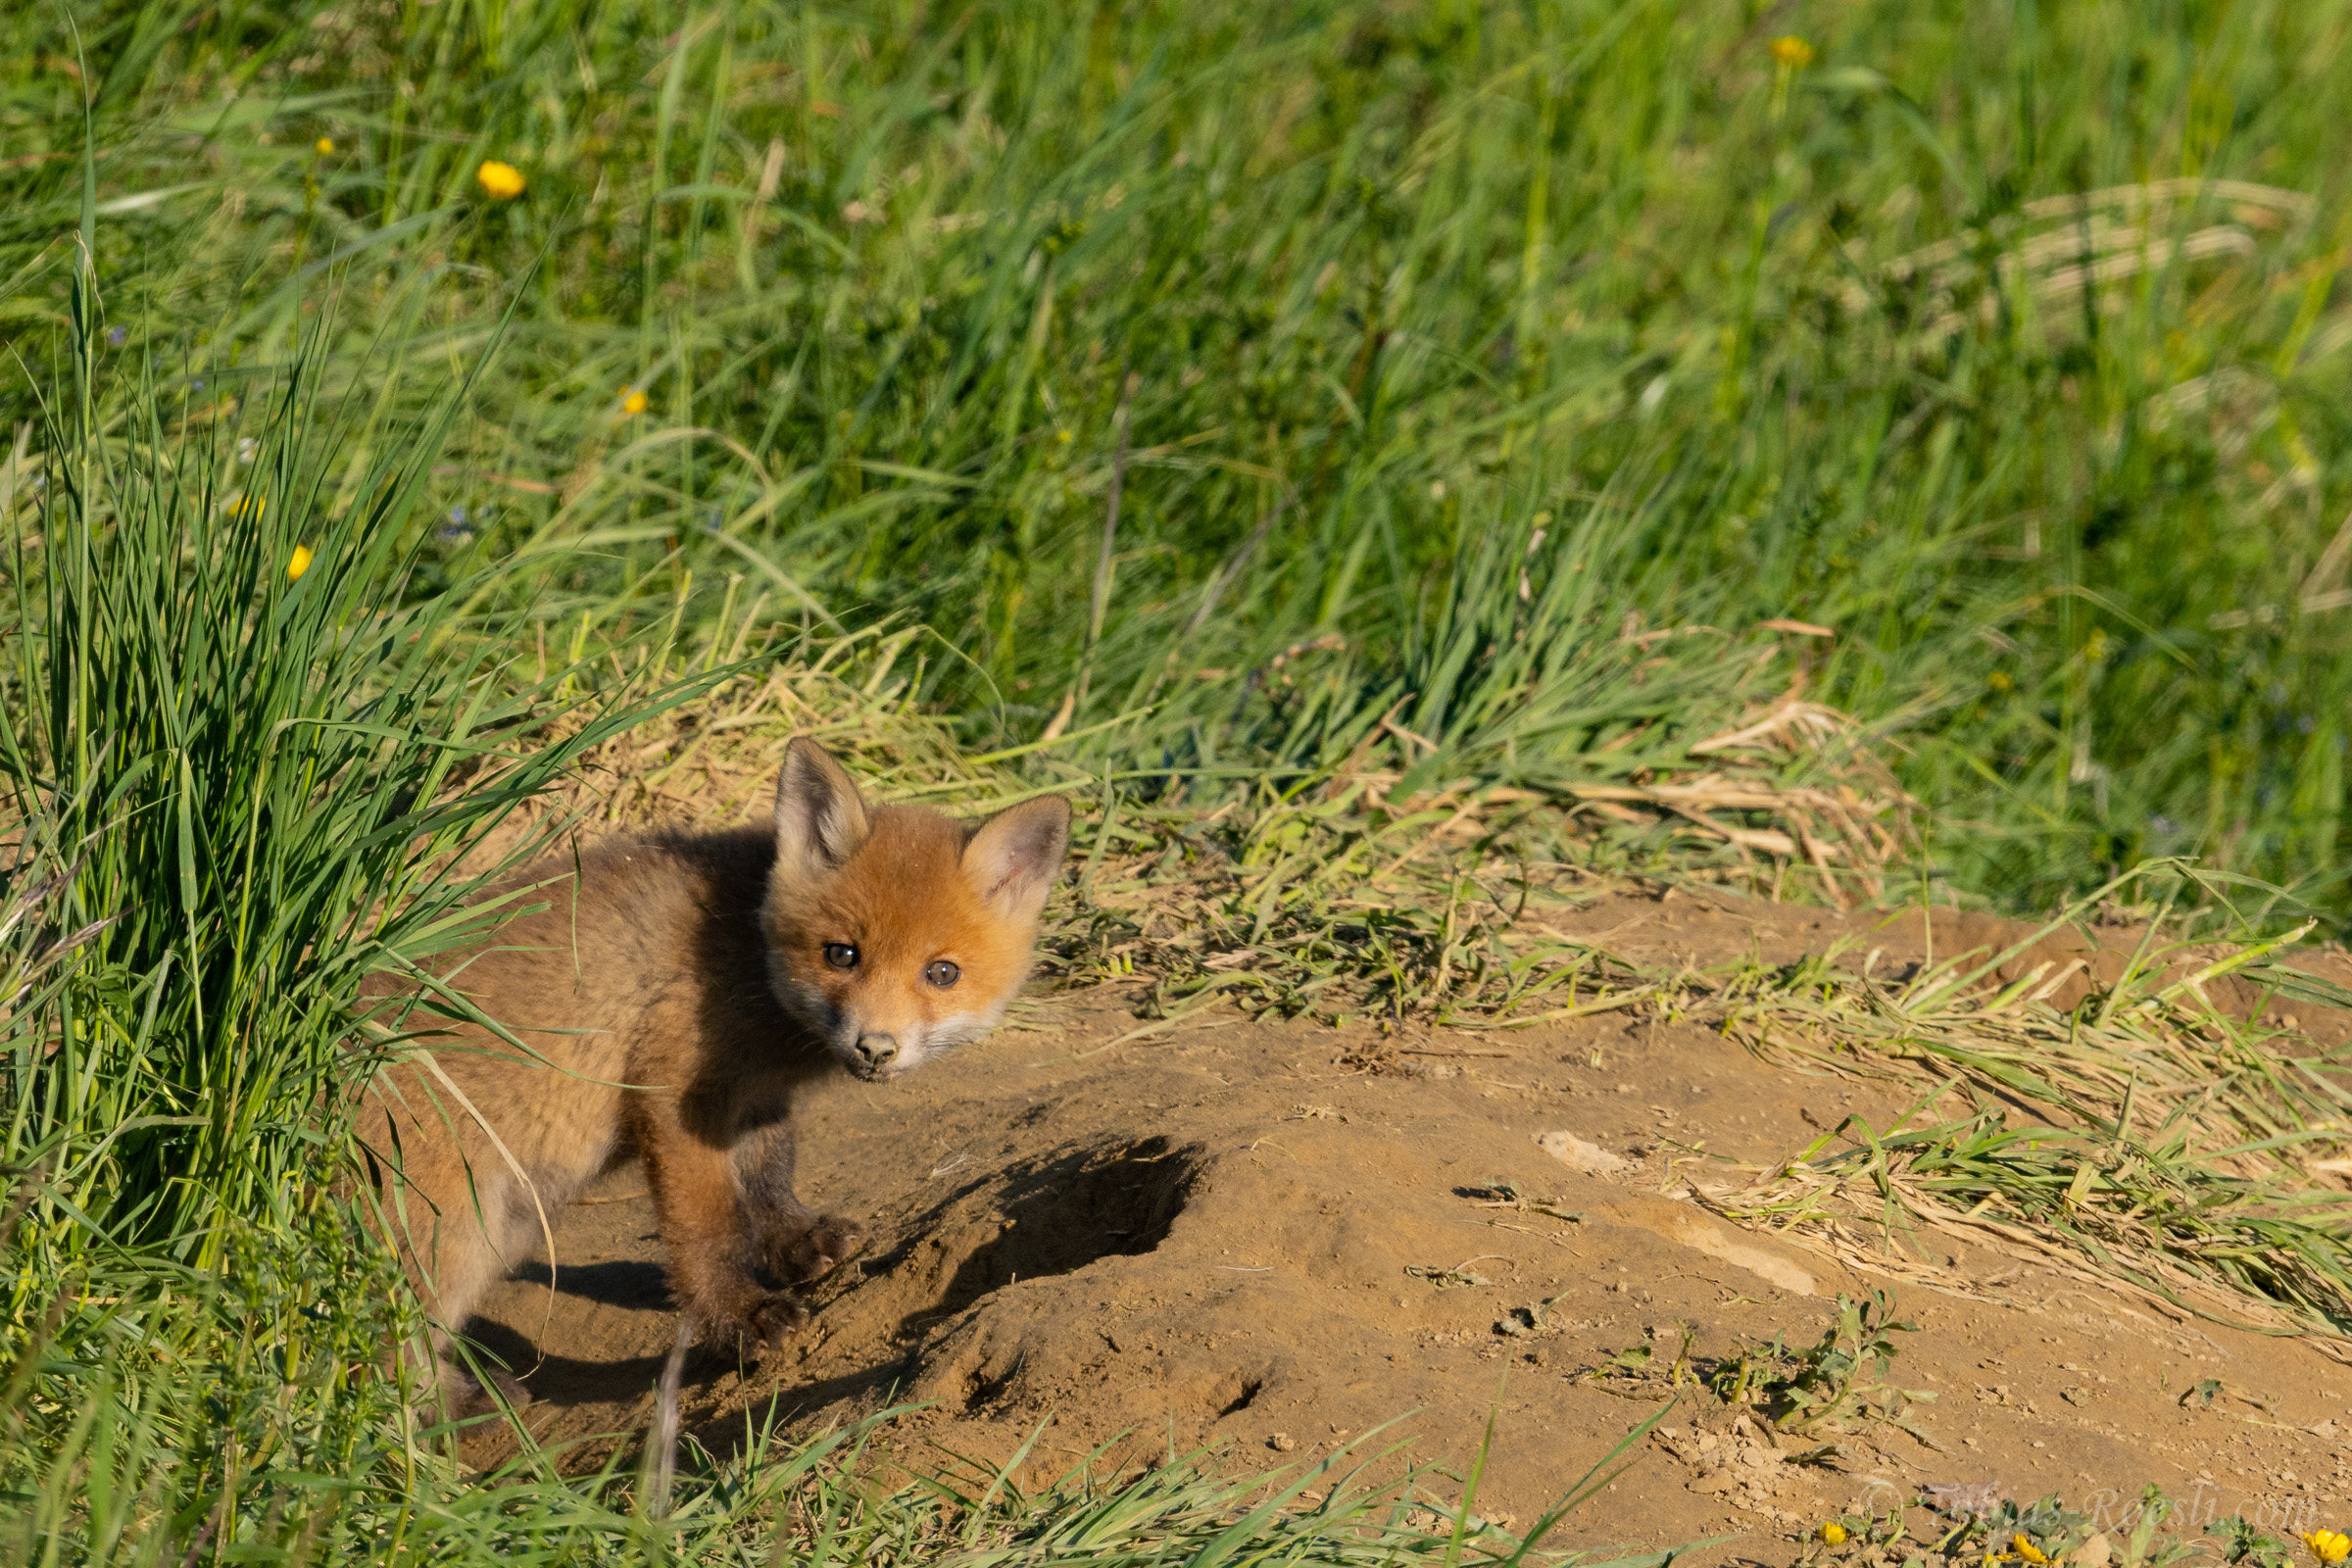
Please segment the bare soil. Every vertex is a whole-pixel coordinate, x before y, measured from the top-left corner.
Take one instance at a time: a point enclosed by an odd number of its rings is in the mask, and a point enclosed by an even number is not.
[[[870,1225],[869,1250],[815,1289],[816,1318],[799,1341],[757,1366],[699,1350],[687,1363],[687,1427],[715,1449],[769,1413],[809,1429],[910,1401],[885,1442],[902,1463],[923,1465],[928,1444],[1002,1460],[1042,1426],[1024,1479],[1048,1480],[1108,1443],[1115,1460],[1223,1443],[1236,1463],[1281,1467],[1358,1440],[1463,1471],[1492,1417],[1494,1441],[1477,1511],[1526,1527],[1653,1408],[1578,1375],[1652,1334],[1670,1351],[1689,1325],[1701,1357],[1772,1341],[1814,1342],[1847,1297],[1888,1283],[1789,1240],[1742,1230],[1668,1195],[1668,1163],[1695,1145],[1761,1162],[1801,1148],[1855,1109],[1884,1126],[1908,1100],[1900,1088],[1792,1072],[1704,1029],[1605,1013],[1552,1027],[1398,1040],[1228,1016],[1114,1046],[1136,1024],[1130,997],[1096,992],[1041,998],[996,1038],[888,1087],[840,1081],[812,1098],[801,1143],[804,1199]],[[1953,1248],[1939,1261],[1965,1293],[1902,1286],[1895,1384],[1936,1396],[1916,1414],[1939,1449],[1884,1424],[1845,1438],[1817,1465],[1689,1393],[1611,1489],[1572,1520],[1560,1544],[1660,1546],[1729,1535],[1712,1556],[1778,1562],[1829,1512],[1904,1500],[1927,1484],[1995,1484],[2009,1495],[2113,1508],[2150,1483],[2202,1508],[2303,1531],[2345,1518],[2352,1372],[2305,1343],[2239,1332],[2062,1280],[2013,1257]],[[556,1267],[534,1258],[491,1298],[475,1334],[525,1376],[531,1429],[588,1463],[645,1431],[674,1329],[650,1204],[627,1170],[559,1217]],[[1645,962],[1788,961],[1850,934],[1858,962],[1899,967],[1925,956],[1923,920],[1678,895],[1606,897],[1557,926]],[[1633,1162],[1607,1177],[1569,1168],[1536,1142],[1563,1130]],[[2021,927],[1937,913],[1936,951],[2013,939]],[[1582,1218],[1484,1206],[1498,1180]],[[1498,1333],[1512,1311],[1557,1298],[1540,1334]],[[1457,1268],[1491,1282],[1451,1289],[1409,1271]],[[470,1456],[493,1462],[513,1440],[485,1431]],[[2223,1386],[2209,1406],[2181,1396],[2211,1379]]]

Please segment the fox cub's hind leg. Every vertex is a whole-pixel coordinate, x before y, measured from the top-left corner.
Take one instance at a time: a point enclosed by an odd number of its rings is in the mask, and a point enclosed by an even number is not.
[[[793,1284],[819,1279],[861,1250],[866,1237],[862,1226],[847,1217],[817,1214],[800,1201],[793,1189],[795,1148],[793,1126],[788,1119],[779,1119],[747,1133],[734,1152],[734,1164],[755,1259],[775,1278]]]
[[[451,1418],[469,1418],[497,1408],[493,1391],[515,1410],[531,1404],[531,1395],[514,1375],[483,1355],[461,1355],[457,1341],[481,1295],[535,1237],[519,1219],[525,1210],[507,1171],[497,1163],[472,1162],[453,1139],[432,1136],[447,1126],[421,1079],[397,1080],[388,1072],[369,1093],[374,1102],[363,1123],[366,1178],[374,1195],[369,1223],[393,1246],[432,1322],[422,1340],[437,1380],[427,1398]]]

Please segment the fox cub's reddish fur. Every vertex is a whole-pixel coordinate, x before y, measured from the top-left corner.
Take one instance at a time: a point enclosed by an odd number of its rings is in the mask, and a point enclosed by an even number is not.
[[[401,1059],[371,1086],[368,1133],[382,1167],[382,1208],[435,1323],[434,1348],[441,1356],[484,1289],[537,1241],[541,1221],[597,1175],[631,1158],[642,1160],[659,1213],[673,1295],[703,1340],[770,1348],[808,1320],[795,1295],[760,1280],[810,1281],[857,1252],[863,1233],[855,1221],[811,1213],[793,1195],[793,1102],[800,1086],[835,1065],[868,1081],[885,1081],[995,1027],[1026,974],[1039,913],[1066,853],[1071,809],[1061,798],[1035,799],[972,825],[915,807],[868,807],[841,765],[812,742],[796,739],[785,754],[771,827],[614,840],[578,859],[551,859],[518,880],[538,908],[439,969],[440,980],[513,1034],[527,1054],[478,1026],[435,1020],[424,1053]],[[480,1407],[484,1393],[460,1373],[448,1385],[459,1404]]]

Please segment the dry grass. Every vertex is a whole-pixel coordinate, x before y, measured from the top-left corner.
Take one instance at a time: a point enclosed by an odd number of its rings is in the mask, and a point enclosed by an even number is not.
[[[1214,778],[1094,776],[1058,763],[1049,742],[979,757],[960,756],[947,727],[912,702],[923,633],[910,630],[808,643],[762,674],[738,676],[711,695],[590,755],[577,779],[511,831],[566,815],[584,832],[664,818],[700,823],[744,820],[762,810],[785,744],[806,733],[845,756],[876,796],[982,812],[1052,788],[1074,795],[1081,808],[1071,888],[1050,949],[1064,983],[1146,982],[1145,1015],[1166,1020],[1222,999],[1254,1012],[1399,1025],[1526,1026],[1650,994],[1624,963],[1548,926],[1546,919],[1645,875],[1671,875],[1842,906],[1884,892],[1886,868],[1907,848],[1911,805],[1841,714],[1790,697],[1759,705],[1740,722],[1671,753],[1662,748],[1624,771],[1634,782],[1535,789],[1463,779],[1398,796],[1417,737],[1373,738],[1323,772],[1221,790]]]
[[[1878,270],[1877,290],[1887,294],[1910,293],[1925,305],[1919,336],[1932,340],[1958,330],[1970,317],[1987,320],[2029,296],[2036,307],[2065,309],[2087,291],[2181,262],[2254,255],[2259,232],[2274,233],[2309,222],[2317,204],[2304,193],[2244,180],[2173,178],[2036,199],[1984,228],[1970,227],[1891,260]],[[1848,310],[1863,311],[1874,304],[1873,287],[1849,280],[1839,293]],[[1857,246],[1847,252],[1858,267],[1865,260]]]
[[[2248,1023],[2213,996],[2231,976],[2253,972],[2274,985],[2294,974],[2271,960],[2289,938],[2193,950],[2160,948],[2155,931],[2116,981],[2064,1008],[2051,1000],[2068,973],[2046,961],[2000,985],[1995,967],[2032,948],[1952,956],[1897,982],[1816,963],[1739,974],[1685,1005],[1760,1054],[1815,1070],[1897,1078],[1917,1086],[1920,1098],[1890,1128],[1850,1117],[1786,1161],[1736,1173],[1704,1160],[1692,1165],[1691,1192],[1720,1214],[1810,1242],[1861,1269],[1974,1295],[2005,1295],[2003,1286],[1945,1267],[1930,1232],[1993,1250],[2084,1285],[2120,1291],[2172,1317],[2198,1316],[2273,1334],[2307,1336],[2337,1357],[2352,1361],[2352,1197],[2331,1179],[2352,1107],[2342,1054],[2320,1052],[2304,1037]],[[2331,989],[2314,977],[2296,977],[2307,996]]]

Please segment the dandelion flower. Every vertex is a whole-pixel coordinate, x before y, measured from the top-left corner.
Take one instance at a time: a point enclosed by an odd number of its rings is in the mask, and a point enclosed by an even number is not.
[[[335,143],[330,137],[320,136],[315,143],[315,151],[320,156],[328,156],[333,154],[335,150]]]
[[[2004,671],[1995,670],[1988,678],[1988,686],[1996,693],[2005,695],[2015,690],[2015,680]]]
[[[1791,34],[1774,39],[1770,45],[1771,55],[1780,65],[1792,69],[1801,69],[1811,64],[1815,57],[1814,48],[1801,37]]]
[[[525,188],[524,176],[516,168],[504,162],[489,160],[480,164],[476,172],[476,180],[484,191],[496,200],[508,200],[522,194]]]
[[[259,518],[266,506],[266,496],[248,494],[239,497],[230,507],[230,516],[240,519]]]
[[[286,569],[289,582],[296,581],[302,577],[314,561],[314,552],[306,545],[297,544],[291,553]]]
[[[643,389],[630,388],[624,394],[621,406],[624,416],[633,416],[643,413],[649,405],[648,395]]]
[[[2303,1540],[2316,1561],[2330,1568],[2342,1563],[2352,1551],[2352,1539],[2339,1532],[2321,1530],[2304,1535]]]
[[[1834,1546],[1843,1544],[1848,1538],[1848,1533],[1842,1524],[1835,1519],[1822,1523],[1817,1532],[1819,1538],[1824,1544]]]
[[[2014,1534],[2012,1543],[2015,1555],[2024,1562],[2034,1565],[2047,1565],[2050,1560],[2025,1534]]]

